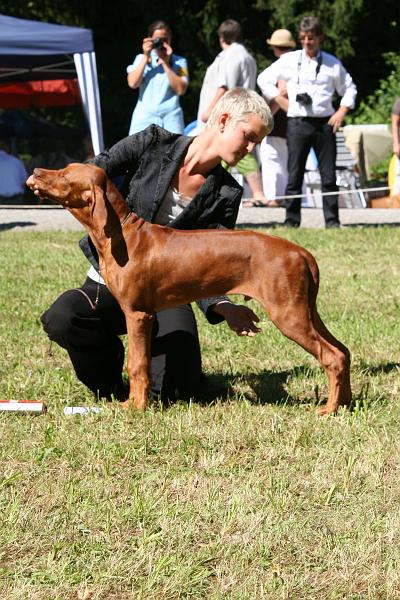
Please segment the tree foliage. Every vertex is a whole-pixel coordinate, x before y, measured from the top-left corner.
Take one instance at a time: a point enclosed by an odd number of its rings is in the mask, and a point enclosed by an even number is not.
[[[384,55],[385,63],[392,69],[386,78],[381,80],[377,89],[364,100],[362,100],[353,118],[354,122],[361,124],[376,123],[390,123],[392,104],[396,98],[400,98],[400,55],[393,53],[388,53]]]
[[[205,70],[219,50],[216,31],[220,22],[227,18],[234,18],[242,24],[245,44],[254,55],[260,71],[273,61],[273,57],[265,41],[274,29],[282,27],[290,29],[295,37],[300,18],[308,13],[320,16],[325,26],[326,40],[323,46],[342,60],[352,75],[359,89],[360,113],[368,117],[362,101],[374,94],[379,82],[388,76],[393,66],[387,59],[387,53],[397,50],[400,30],[400,2],[391,0],[288,0],[224,0],[155,0],[151,3],[145,3],[140,0],[85,0],[29,0],[25,2],[13,0],[0,0],[0,12],[18,17],[91,28],[94,35],[106,144],[109,145],[127,134],[131,115],[136,99],[136,93],[128,88],[126,81],[126,67],[141,49],[141,40],[145,36],[148,23],[160,18],[169,21],[174,34],[173,49],[188,59],[190,72],[190,87],[182,102],[187,124],[195,118],[199,93]],[[392,103],[394,90],[392,78],[388,85],[381,87],[381,103]]]

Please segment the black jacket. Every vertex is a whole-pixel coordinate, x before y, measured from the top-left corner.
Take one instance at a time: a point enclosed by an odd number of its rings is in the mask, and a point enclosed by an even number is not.
[[[171,133],[155,125],[151,125],[142,132],[126,137],[109,149],[96,156],[91,162],[104,169],[108,176],[113,179],[123,176],[123,181],[120,187],[122,193],[132,211],[149,222],[153,222],[168,188],[182,161],[193,138]],[[222,166],[218,165],[213,170],[190,203],[186,206],[179,216],[171,221],[167,226],[181,229],[234,228],[236,221],[243,189],[236,181]],[[80,243],[81,248],[90,262],[98,269],[98,260],[97,253],[89,237],[85,236]],[[208,312],[208,307],[219,299],[214,298],[199,302],[199,305],[211,322],[219,322],[221,318]]]

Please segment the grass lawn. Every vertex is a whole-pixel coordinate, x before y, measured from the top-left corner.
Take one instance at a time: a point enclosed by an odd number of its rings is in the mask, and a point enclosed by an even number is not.
[[[63,416],[64,405],[92,405],[92,395],[75,379],[65,351],[53,345],[52,357],[48,355],[48,342],[37,318],[62,290],[81,284],[88,267],[77,246],[80,233],[41,233],[4,231],[0,233],[0,398],[44,399],[49,411],[39,416],[0,414],[0,599],[15,600],[162,600],[193,599],[228,600],[288,599],[371,600],[400,598],[400,316],[400,228],[348,228],[341,230],[276,230],[279,234],[303,245],[316,255],[321,273],[319,312],[330,329],[352,351],[352,381],[355,404],[353,412],[342,408],[336,417],[316,419],[315,407],[327,399],[327,379],[314,358],[286,339],[262,316],[263,333],[252,339],[238,338],[223,325],[211,326],[198,319],[208,386],[202,403],[177,403],[166,410],[155,402],[145,414],[126,414],[112,404],[101,404],[102,413],[84,416]],[[219,396],[224,383],[233,388],[229,397]],[[251,303],[261,317],[260,307]]]

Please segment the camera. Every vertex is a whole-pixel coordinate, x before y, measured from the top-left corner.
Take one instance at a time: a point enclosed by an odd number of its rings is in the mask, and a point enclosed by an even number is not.
[[[163,48],[165,41],[166,41],[165,38],[159,37],[152,39],[152,48],[157,50]]]
[[[307,93],[300,93],[296,95],[296,102],[303,106],[308,106],[312,104],[312,100],[311,96]]]

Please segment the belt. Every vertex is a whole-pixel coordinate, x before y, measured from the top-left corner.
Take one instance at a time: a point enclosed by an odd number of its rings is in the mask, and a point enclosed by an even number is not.
[[[288,117],[288,119],[300,121],[321,122],[327,122],[331,118],[331,114],[330,116],[322,117],[301,116],[297,117]]]

